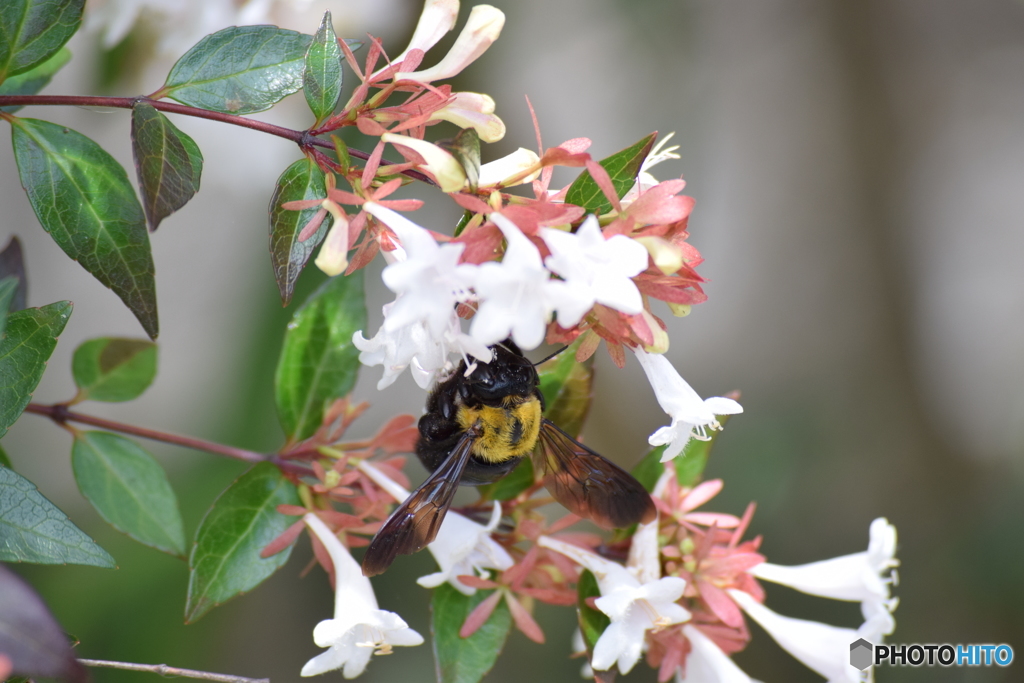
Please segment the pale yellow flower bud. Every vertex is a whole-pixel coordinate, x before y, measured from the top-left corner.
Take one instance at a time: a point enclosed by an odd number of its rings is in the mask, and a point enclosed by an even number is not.
[[[656,267],[665,275],[670,275],[677,272],[684,265],[683,252],[678,246],[669,241],[657,236],[642,236],[634,239],[641,243],[648,251]]]
[[[427,141],[396,134],[386,133],[381,136],[382,141],[398,146],[403,146],[416,152],[424,159],[425,165],[421,168],[433,175],[443,192],[455,192],[461,190],[466,181],[466,175],[460,163],[448,152],[436,145]]]
[[[465,26],[446,56],[435,66],[421,71],[396,74],[395,80],[411,80],[423,83],[428,83],[453,77],[484,53],[499,36],[504,23],[504,13],[491,5],[478,5],[473,8]]]
[[[462,128],[474,128],[482,141],[492,143],[500,140],[505,136],[506,128],[502,120],[494,114],[495,108],[494,100],[486,94],[460,92],[454,94],[453,99],[444,107],[433,113],[430,120],[446,120]]]

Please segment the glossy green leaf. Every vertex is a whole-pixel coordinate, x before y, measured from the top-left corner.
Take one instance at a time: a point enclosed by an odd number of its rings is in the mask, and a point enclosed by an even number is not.
[[[111,568],[116,566],[113,558],[75,525],[28,480],[7,468],[0,465],[0,561],[46,564],[80,564]]]
[[[72,306],[70,302],[62,301],[36,309],[27,309],[9,314],[7,318],[6,335],[0,342],[0,438],[21,414],[31,397],[43,374],[48,359],[56,346],[57,338],[63,330],[71,314]]]
[[[504,501],[513,499],[532,485],[535,477],[531,458],[526,457],[507,475],[490,484],[479,486],[476,488],[483,499]]]
[[[472,596],[464,595],[446,583],[434,590],[431,603],[431,628],[438,683],[477,683],[490,671],[504,645],[512,624],[511,615],[504,600],[499,602],[488,620],[477,631],[467,638],[460,638],[459,632],[466,618],[473,609],[490,595],[491,591],[478,591]]]
[[[13,466],[7,454],[0,444],[0,465],[8,468],[9,469],[13,469]]]
[[[97,431],[77,432],[72,450],[72,465],[75,478],[83,495],[110,525],[143,544],[180,557],[185,556],[185,534],[176,498],[163,469],[151,455],[136,443],[119,435]]]
[[[0,96],[36,94],[48,84],[55,73],[61,69],[71,58],[71,52],[66,48],[61,48],[52,57],[23,73],[7,78],[0,86]],[[0,108],[1,112],[13,113],[21,109],[23,105],[13,105]]]
[[[131,130],[134,159],[146,216],[151,230],[156,230],[162,220],[185,205],[199,190],[203,161],[202,154],[193,139],[182,132],[165,116],[151,105],[144,102],[137,102],[133,108]]]
[[[578,438],[590,406],[593,392],[593,355],[583,363],[577,362],[575,358],[578,342],[559,354],[537,367],[540,380],[540,388],[545,400],[545,416],[574,438]]]
[[[259,557],[261,550],[284,531],[295,520],[275,511],[279,504],[300,505],[297,489],[273,464],[265,462],[255,465],[221,493],[200,524],[189,562],[190,572],[185,617],[187,622],[193,622],[213,608],[233,597],[251,590],[271,575],[288,560],[292,547],[266,558]]]
[[[35,677],[53,678],[76,683],[88,681],[88,675],[84,667],[75,657],[65,632],[50,612],[42,599],[25,580],[7,568],[0,566],[0,625],[0,651],[7,657],[13,672]]]
[[[0,81],[29,70],[45,61],[59,51],[77,30],[81,22],[84,0],[3,0],[0,4]]]
[[[316,118],[317,125],[333,113],[341,94],[342,86],[342,53],[332,23],[330,11],[326,11],[321,24],[306,53],[303,75],[303,84],[304,94],[308,105]]]
[[[653,146],[657,136],[656,132],[645,137],[635,144],[614,154],[599,162],[608,173],[618,197],[622,198],[634,184],[643,162]],[[584,171],[570,186],[567,192],[565,202],[584,207],[588,213],[602,214],[611,210],[612,206],[588,172]]]
[[[114,338],[99,338],[84,342],[76,349],[72,359],[72,373],[82,398],[111,402],[119,402],[131,400],[142,394],[155,378],[157,367],[157,345],[147,340]]]
[[[247,114],[266,110],[285,97],[301,89],[306,50],[312,39],[307,35],[269,25],[229,27],[204,38],[187,52],[172,68],[160,93],[184,104],[225,113]]]
[[[292,201],[319,199],[326,197],[325,175],[314,161],[304,158],[290,165],[279,178],[269,207],[270,225],[270,249],[274,273],[284,306],[290,302],[296,282],[311,255],[326,235],[333,221],[331,215],[327,214],[315,232],[303,241],[298,240],[301,232],[318,211],[319,207],[295,211],[283,209],[280,204]]]
[[[18,287],[18,278],[11,276],[0,278],[0,339],[2,339],[6,326],[7,315],[17,291]]]
[[[16,236],[12,236],[0,254],[0,278],[11,276],[18,279],[19,285],[9,305],[9,313],[26,308],[27,294],[27,280],[20,240]]]
[[[578,600],[577,605],[579,625],[588,653],[592,653],[597,641],[610,623],[609,617],[602,612],[589,606],[586,601],[592,597],[601,597],[598,583],[593,573],[585,569],[581,572],[577,585]]]
[[[62,249],[102,283],[112,289],[135,315],[151,339],[158,335],[158,326],[154,267],[144,214],[125,171],[110,155],[90,139],[70,129],[40,120],[18,118],[12,121],[14,149],[22,185],[40,222]]]
[[[682,486],[692,487],[700,481],[712,448],[722,431],[709,431],[710,440],[702,440],[691,438],[682,451],[673,461],[676,471],[677,482]],[[658,446],[647,453],[643,459],[634,467],[632,474],[649,492],[653,490],[665,467],[659,460],[667,446]],[[725,425],[730,416],[722,415],[717,417],[720,424]]]
[[[275,377],[275,395],[279,417],[289,442],[300,441],[310,436],[320,427],[325,409],[335,400],[346,396],[354,386],[359,368],[358,351],[352,343],[353,333],[366,327],[366,313],[362,270],[348,276],[337,276],[328,280],[297,310],[288,326]]]

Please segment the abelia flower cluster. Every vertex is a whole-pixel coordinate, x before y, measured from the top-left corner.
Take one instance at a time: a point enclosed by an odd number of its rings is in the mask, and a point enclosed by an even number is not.
[[[336,161],[314,149],[307,152],[327,174],[326,197],[283,204],[289,210],[319,209],[297,237],[310,240],[330,214],[333,222],[315,264],[330,275],[350,274],[383,254],[383,281],[396,297],[383,307],[383,324],[370,338],[361,329],[352,336],[364,365],[384,367],[378,388],[385,389],[407,369],[424,390],[455,369],[451,358],[464,358],[468,371],[492,358],[491,346],[510,338],[525,351],[545,343],[575,343],[577,360],[586,360],[603,341],[615,364],[624,366],[628,348],[637,358],[670,422],[649,437],[665,464],[679,456],[691,438],[707,440],[722,425],[718,417],[743,412],[735,397],[700,398],[663,355],[670,345],[665,323],[651,310],[656,299],[678,317],[706,299],[696,268],[703,258],[686,240],[692,204],[681,178],[659,182],[649,172],[656,163],[677,157],[675,148],[646,141],[636,181],[627,189],[587,152],[591,141],[580,137],[546,149],[537,130],[537,151],[522,149],[480,166],[471,154],[425,141],[426,127],[444,122],[475,132],[475,139],[493,143],[506,131],[488,95],[453,91],[439,82],[460,72],[495,41],[505,20],[499,9],[478,5],[446,57],[432,67],[420,68],[424,55],[456,23],[458,0],[428,0],[409,46],[391,61],[373,37],[362,65],[342,41],[345,57],[360,82],[345,106],[310,133],[321,135],[349,125],[378,141],[361,168],[340,149]],[[590,670],[629,672],[644,658],[661,680],[744,683],[751,680],[730,658],[750,641],[746,618],[754,619],[797,658],[832,681],[858,681],[861,675],[848,665],[846,647],[859,636],[878,641],[894,629],[891,568],[895,567],[895,529],[883,519],[874,520],[869,551],[801,567],[768,564],[760,551],[761,539],[743,540],[755,508],[751,505],[742,517],[697,511],[723,487],[719,480],[681,487],[670,463],[653,492],[660,517],[611,544],[595,535],[569,529],[579,519],[571,514],[552,524],[539,512],[538,481],[509,501],[488,500],[448,513],[429,549],[439,569],[417,580],[426,589],[448,584],[464,595],[491,590],[464,621],[459,634],[466,638],[486,623],[503,600],[520,632],[540,643],[546,636],[531,614],[534,602],[575,605],[581,567],[594,573],[600,594],[590,601],[611,623],[590,647]],[[303,676],[341,667],[346,678],[361,673],[372,653],[423,641],[396,614],[379,610],[368,579],[352,575],[348,548],[366,545],[395,504],[409,496],[400,453],[412,450],[417,432],[409,415],[395,418],[373,440],[344,443],[340,439],[360,409],[339,401],[314,437],[285,451],[282,458],[312,457],[316,482],[301,480],[304,506],[281,506],[281,512],[302,517],[263,552],[278,552],[309,527],[317,560],[335,579],[339,608],[313,632],[317,644],[330,649],[305,665]],[[866,621],[856,630],[783,617],[765,607],[760,580],[776,581],[818,596],[859,601]],[[402,214],[420,209],[422,200],[388,198],[410,177],[430,180],[465,213],[453,235],[429,231]],[[551,185],[555,165],[584,169],[593,185],[590,199]],[[404,158],[400,164],[383,160],[388,144]],[[340,607],[346,600],[357,607],[343,616]],[[528,184],[527,195],[508,191]]]
[[[501,600],[506,603],[517,628],[530,639],[543,644],[546,635],[531,614],[535,600],[566,607],[576,604],[580,568],[593,572],[601,593],[591,604],[610,618],[610,624],[592,647],[589,666],[598,671],[613,669],[627,674],[645,657],[662,682],[750,682],[750,678],[730,658],[751,640],[746,618],[755,620],[785,649],[810,668],[833,681],[862,682],[862,674],[848,665],[848,644],[862,637],[878,643],[896,627],[892,615],[898,601],[891,596],[896,545],[896,530],[882,518],[871,523],[869,550],[793,568],[768,563],[760,551],[761,539],[742,540],[755,511],[752,503],[742,517],[698,510],[723,488],[719,479],[688,487],[678,484],[674,466],[668,466],[651,494],[660,514],[654,522],[640,525],[630,538],[611,544],[592,533],[571,530],[580,518],[570,514],[551,524],[537,509],[548,502],[533,495],[543,484],[536,482],[513,499],[502,502],[483,500],[460,511],[450,510],[429,549],[439,568],[416,582],[427,589],[447,583],[466,596],[480,590],[492,591],[467,617],[459,633],[466,638],[488,621]],[[370,440],[348,443],[337,441],[365,405],[353,407],[341,401],[331,410],[336,423],[291,452],[295,455],[312,446],[334,463],[328,470],[314,460],[317,482],[303,485],[305,507],[280,506],[278,511],[302,518],[264,550],[266,556],[287,547],[305,527],[311,530],[315,558],[333,578],[337,593],[335,615],[315,628],[314,641],[328,650],[307,663],[302,672],[305,676],[340,668],[348,679],[362,672],[373,653],[387,653],[395,645],[418,645],[423,639],[396,614],[378,609],[371,585],[347,549],[366,545],[394,504],[409,497],[399,451],[412,448],[412,416],[398,416]],[[760,581],[767,580],[826,598],[861,602],[864,621],[858,628],[846,628],[782,616],[765,606]],[[325,438],[336,441],[332,446],[316,445]]]

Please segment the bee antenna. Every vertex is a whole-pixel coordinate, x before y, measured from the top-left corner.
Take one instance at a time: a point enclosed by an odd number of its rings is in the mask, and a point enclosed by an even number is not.
[[[553,358],[554,358],[570,347],[566,346],[562,346],[562,347],[546,357],[540,361],[533,364],[536,367]]]

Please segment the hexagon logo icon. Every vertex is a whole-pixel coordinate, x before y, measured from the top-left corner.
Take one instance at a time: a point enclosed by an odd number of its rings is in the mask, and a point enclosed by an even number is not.
[[[871,666],[873,658],[873,644],[862,638],[850,644],[850,664],[857,669],[862,671]]]

